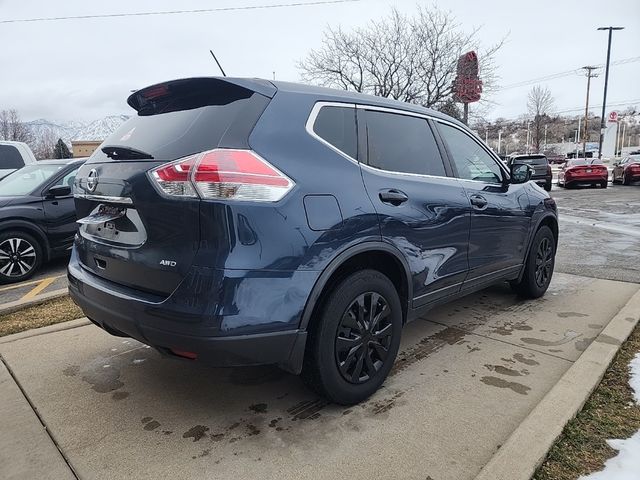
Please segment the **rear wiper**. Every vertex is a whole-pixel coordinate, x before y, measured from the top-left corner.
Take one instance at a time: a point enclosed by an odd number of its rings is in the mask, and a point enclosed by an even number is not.
[[[137,160],[154,159],[153,156],[145,152],[130,147],[113,145],[109,145],[100,149],[110,158],[116,160]]]

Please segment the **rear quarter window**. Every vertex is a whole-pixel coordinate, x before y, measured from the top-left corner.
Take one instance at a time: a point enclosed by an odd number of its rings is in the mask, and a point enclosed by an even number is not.
[[[355,115],[356,111],[354,107],[324,106],[319,111],[314,123],[313,128],[314,133],[327,142],[342,152],[354,159],[357,159],[357,135]]]

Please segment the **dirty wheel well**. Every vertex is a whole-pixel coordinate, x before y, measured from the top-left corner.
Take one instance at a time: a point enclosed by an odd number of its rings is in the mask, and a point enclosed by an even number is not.
[[[403,318],[403,322],[406,322],[407,317],[408,295],[408,284],[403,265],[391,254],[383,251],[375,250],[360,253],[348,259],[335,270],[325,284],[322,292],[315,305],[311,316],[310,327],[316,314],[323,306],[325,300],[332,289],[343,279],[354,272],[365,269],[370,269],[379,271],[388,277],[395,286],[401,301]]]
[[[556,245],[557,248],[558,240],[558,236],[559,234],[557,221],[552,217],[550,216],[542,220],[542,221],[538,227],[538,231],[542,226],[546,226],[552,231]]]

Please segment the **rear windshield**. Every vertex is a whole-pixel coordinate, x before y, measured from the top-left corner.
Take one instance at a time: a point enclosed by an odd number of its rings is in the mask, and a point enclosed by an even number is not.
[[[546,165],[548,162],[546,157],[542,156],[543,157],[517,157],[512,160],[513,163],[521,164],[534,165]]]
[[[158,102],[141,108],[137,114],[119,127],[115,132],[104,141],[101,147],[122,147],[146,154],[156,160],[172,160],[218,147],[222,141],[232,142],[234,147],[240,148],[246,144],[250,131],[269,101],[267,97],[236,86],[227,88],[223,87],[216,88],[216,94],[198,94],[197,88],[192,89],[189,96],[178,95],[162,98],[162,102]],[[88,163],[111,161],[99,148],[94,154]]]
[[[9,145],[0,145],[0,169],[16,169],[20,168],[24,166],[24,162],[20,153],[16,147]]]
[[[601,161],[599,159],[595,158],[596,159],[592,159],[586,158],[588,159],[572,159],[567,161],[567,166],[571,166],[592,165],[603,165]]]

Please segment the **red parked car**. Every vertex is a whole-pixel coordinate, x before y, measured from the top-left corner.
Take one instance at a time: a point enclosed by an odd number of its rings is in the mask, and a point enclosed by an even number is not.
[[[599,185],[603,188],[606,188],[608,184],[608,169],[597,159],[589,159],[580,158],[576,159],[568,159],[558,174],[558,186],[566,188],[578,185],[589,185],[594,186]]]
[[[631,155],[623,159],[619,163],[614,163],[614,167],[612,177],[612,183],[621,183],[625,185],[628,185],[633,182],[640,181],[640,154],[636,155]]]

